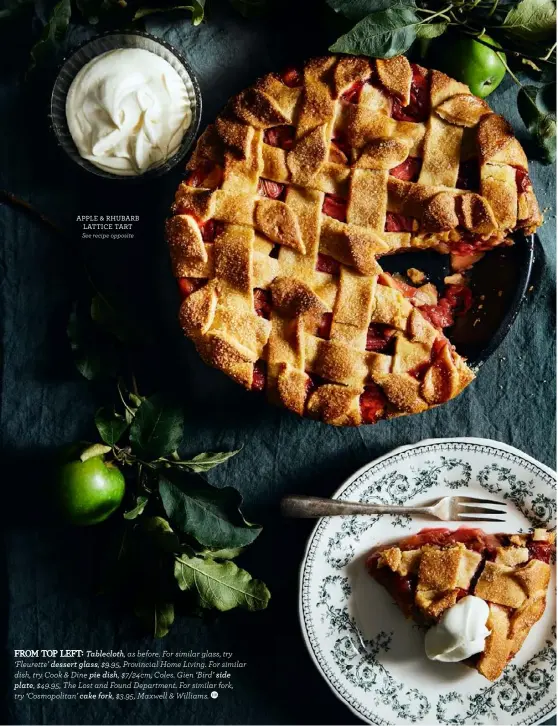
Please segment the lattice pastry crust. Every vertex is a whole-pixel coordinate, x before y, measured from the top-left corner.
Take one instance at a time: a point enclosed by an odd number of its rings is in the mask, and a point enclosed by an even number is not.
[[[382,60],[330,56],[309,61],[303,69],[268,75],[235,97],[201,137],[188,165],[189,173],[178,189],[166,231],[173,268],[185,298],[180,309],[180,323],[204,359],[249,389],[266,390],[269,399],[297,413],[338,425],[355,425],[423,411],[458,395],[475,376],[442,332],[434,314],[438,301],[433,285],[411,288],[381,270],[381,256],[405,249],[433,249],[474,261],[482,251],[507,243],[513,230],[534,231],[541,221],[524,154],[509,125],[463,85],[440,73],[409,64],[405,57]]]

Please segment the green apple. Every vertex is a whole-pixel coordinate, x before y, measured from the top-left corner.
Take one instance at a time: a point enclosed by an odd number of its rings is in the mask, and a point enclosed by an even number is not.
[[[496,51],[500,47],[498,43],[485,34],[479,37],[483,42],[479,42],[472,37],[461,35],[443,41],[443,46],[438,53],[434,52],[433,57],[434,62],[439,61],[440,69],[452,77],[468,85],[472,93],[478,97],[485,98],[496,89],[505,76],[506,68],[501,59],[505,60],[505,53]],[[483,43],[487,43],[494,47],[494,50],[486,45]]]
[[[113,463],[105,462],[103,456],[94,456],[83,461],[79,459],[67,462],[58,467],[55,477],[54,492],[58,511],[65,520],[75,525],[81,526],[97,524],[107,519],[121,504],[125,490],[125,480],[121,472]]]

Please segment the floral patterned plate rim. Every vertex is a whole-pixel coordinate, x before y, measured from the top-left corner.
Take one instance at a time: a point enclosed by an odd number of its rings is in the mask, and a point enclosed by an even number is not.
[[[359,515],[320,519],[312,532],[301,566],[299,612],[303,634],[312,659],[334,693],[357,715],[368,723],[382,725],[403,724],[537,724],[554,715],[556,707],[555,665],[556,661],[556,586],[554,570],[545,615],[533,628],[522,648],[499,679],[492,684],[466,665],[429,662],[424,654],[423,635],[410,621],[406,621],[387,593],[365,573],[364,558],[371,547],[437,524],[420,517]],[[533,526],[556,527],[556,474],[546,466],[513,447],[497,441],[476,438],[431,439],[397,449],[369,463],[349,478],[336,492],[333,498],[390,503],[421,503],[445,494],[465,494],[500,500],[508,506],[505,523],[479,523],[488,532],[525,530]],[[439,523],[455,529],[459,523]]]

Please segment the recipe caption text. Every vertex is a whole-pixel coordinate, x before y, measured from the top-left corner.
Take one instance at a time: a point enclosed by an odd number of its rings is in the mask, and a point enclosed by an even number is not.
[[[111,651],[79,649],[38,649],[14,649],[13,664],[13,695],[15,700],[42,701],[71,700],[202,700],[219,698],[234,689],[234,677],[239,669],[245,668],[247,664],[236,659],[232,652],[186,651]]]

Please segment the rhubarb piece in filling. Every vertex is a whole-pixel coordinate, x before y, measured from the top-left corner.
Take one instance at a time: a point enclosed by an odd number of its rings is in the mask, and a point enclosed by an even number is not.
[[[473,304],[473,297],[471,289],[465,284],[450,284],[446,286],[443,296],[439,298],[435,304],[425,304],[420,295],[421,289],[408,284],[384,271],[379,277],[378,283],[398,289],[421,313],[434,327],[440,330],[454,325],[456,317],[465,315],[471,308]]]
[[[360,397],[360,410],[363,422],[369,424],[377,422],[385,413],[387,405],[387,400],[381,389],[376,385],[372,383],[366,385],[364,391]]]
[[[392,117],[398,121],[419,122],[423,122],[427,120],[430,112],[430,94],[428,72],[424,69],[415,64],[411,64],[412,72],[412,80],[410,98],[410,103],[406,106],[402,106],[401,102],[396,98],[393,99],[392,106]]]
[[[267,366],[266,362],[262,360],[258,360],[254,365],[253,375],[251,389],[259,392],[264,390],[265,388],[267,376]]]
[[[286,188],[284,184],[278,183],[268,179],[260,178],[258,184],[258,195],[272,199],[281,199],[284,195]]]
[[[284,84],[291,88],[294,88],[302,86],[304,82],[303,74],[301,70],[294,66],[290,66],[285,69],[279,74],[281,79]]]
[[[392,176],[404,181],[416,182],[419,176],[422,164],[422,160],[420,158],[409,156],[407,159],[396,167],[390,169],[389,174]]]
[[[317,259],[316,266],[316,270],[322,272],[327,273],[333,275],[339,275],[341,266],[339,262],[333,258],[325,254],[319,253]]]
[[[198,278],[178,278],[179,291],[182,299],[186,299],[188,297],[193,293],[199,289],[205,284],[206,280]]]
[[[274,147],[280,148],[287,151],[293,147],[296,130],[294,126],[283,125],[269,128],[264,131],[264,143]]]
[[[323,213],[342,222],[346,222],[347,201],[338,195],[330,194],[326,194],[324,200],[322,208]]]
[[[415,226],[415,222],[414,218],[397,213],[387,212],[384,231],[389,232],[412,232]]]
[[[218,165],[210,161],[206,161],[201,163],[194,169],[188,172],[184,180],[187,185],[193,187],[216,188],[221,185],[223,177],[223,169]]]
[[[432,325],[440,330],[454,325],[456,317],[464,316],[472,307],[473,303],[473,297],[471,289],[462,283],[461,285],[450,285],[446,286],[444,293],[436,305],[424,305],[419,309],[424,316]]]
[[[256,313],[262,318],[269,319],[271,315],[271,310],[272,306],[271,295],[269,291],[259,288],[255,288],[253,292],[254,296],[254,308]]]

